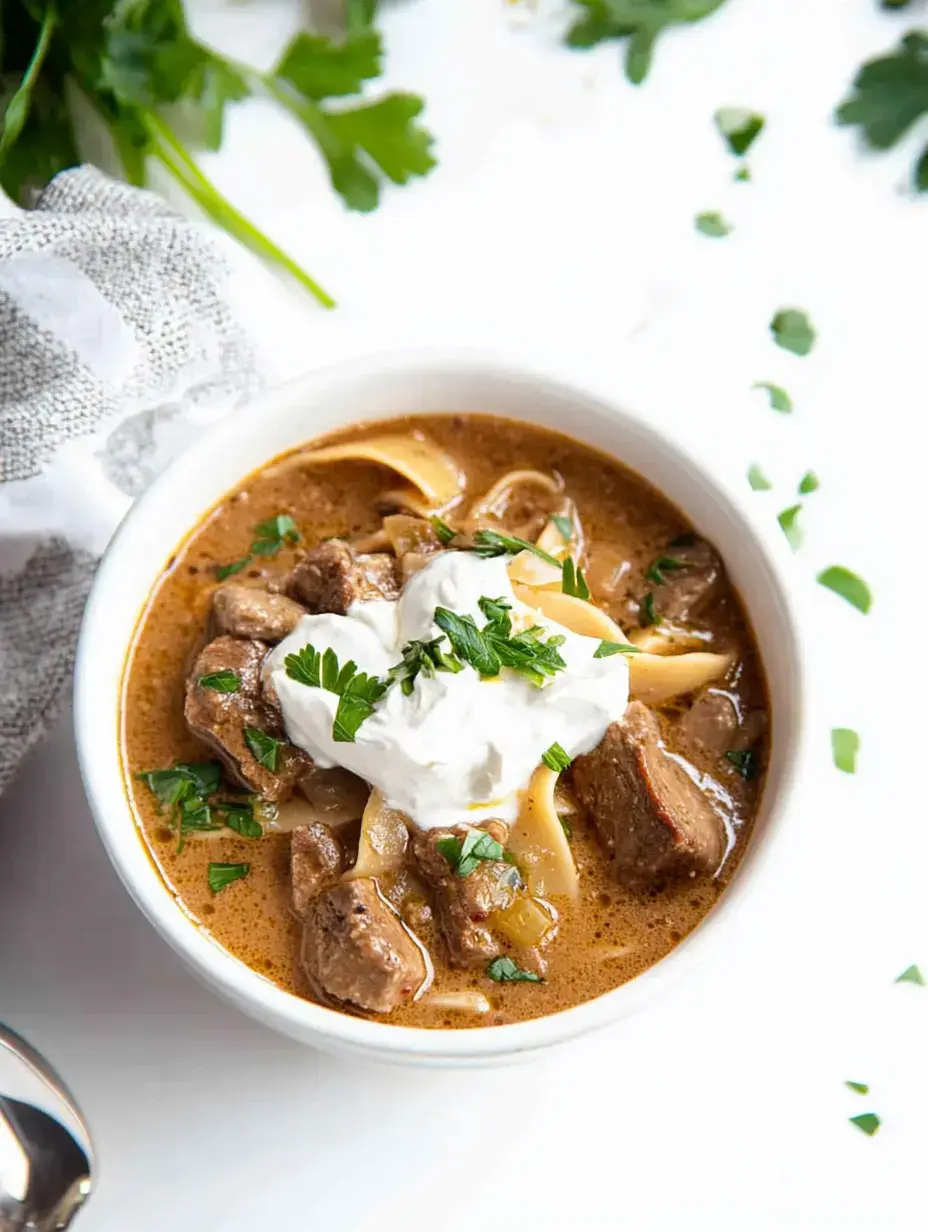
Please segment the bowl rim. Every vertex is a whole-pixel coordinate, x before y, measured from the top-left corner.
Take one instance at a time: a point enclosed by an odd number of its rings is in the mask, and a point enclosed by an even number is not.
[[[745,885],[756,880],[744,870],[780,831],[796,791],[805,713],[802,646],[785,572],[789,559],[783,546],[742,508],[726,484],[688,443],[671,437],[613,394],[521,361],[511,361],[483,352],[454,348],[379,352],[321,367],[270,390],[225,415],[168,464],[130,508],[104,552],[85,608],[76,655],[73,716],[80,773],[98,832],[120,879],[145,916],[199,978],[255,1018],[295,1038],[385,1058],[466,1063],[535,1052],[601,1028],[633,1012],[694,965],[720,936],[735,930],[721,928],[743,902]],[[673,459],[674,466],[694,468],[758,558],[778,599],[780,622],[792,644],[787,649],[792,674],[793,714],[776,716],[777,739],[785,746],[780,779],[772,800],[768,788],[759,806],[766,811],[762,840],[755,835],[735,877],[706,918],[665,957],[632,980],[589,1001],[546,1016],[512,1024],[446,1028],[416,1028],[352,1016],[284,991],[219,945],[189,915],[163,880],[140,833],[126,793],[119,727],[126,665],[143,606],[137,612],[129,642],[118,647],[120,662],[113,731],[118,784],[113,784],[113,749],[104,757],[98,737],[104,703],[94,685],[94,665],[100,654],[115,653],[105,634],[104,608],[119,579],[120,562],[136,548],[137,529],[177,483],[178,475],[253,417],[286,408],[314,393],[322,399],[340,385],[372,380],[388,372],[409,376],[468,377],[490,381],[541,383],[556,398],[594,402],[656,450]],[[145,604],[163,564],[178,544],[173,541],[160,550]],[[265,465],[272,455],[241,475]]]

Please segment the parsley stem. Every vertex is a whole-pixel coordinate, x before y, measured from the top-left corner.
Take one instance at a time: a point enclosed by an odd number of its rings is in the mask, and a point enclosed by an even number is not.
[[[49,5],[45,11],[33,55],[17,89],[6,105],[0,137],[0,159],[2,159],[18,138],[28,117],[32,91],[46,58],[57,23],[57,13],[54,5]]]
[[[152,142],[152,152],[209,216],[235,238],[258,255],[286,270],[326,308],[335,308],[335,301],[286,253],[233,206],[202,172],[177,136],[163,120],[151,112],[142,112],[140,117]]]

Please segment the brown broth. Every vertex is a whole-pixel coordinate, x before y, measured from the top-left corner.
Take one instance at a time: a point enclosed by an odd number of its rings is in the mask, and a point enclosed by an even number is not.
[[[226,831],[189,837],[182,853],[152,794],[134,777],[139,772],[212,757],[188,730],[183,719],[184,680],[192,658],[204,643],[217,566],[246,555],[255,524],[286,510],[302,530],[302,543],[249,566],[238,578],[275,579],[289,571],[307,547],[329,536],[357,537],[380,527],[379,497],[398,483],[393,473],[371,463],[343,462],[277,472],[270,468],[254,473],[216,505],[169,561],[142,616],[127,665],[122,721],[124,759],[133,809],[153,860],[181,907],[219,943],[261,975],[300,997],[312,996],[299,966],[299,925],[289,911],[289,835],[274,834],[250,841]],[[494,1010],[480,1018],[415,1002],[383,1021],[419,1027],[467,1027],[511,1022],[546,1015],[596,997],[633,978],[662,958],[702,920],[728,882],[748,842],[764,779],[747,782],[732,769],[682,746],[672,707],[661,713],[666,743],[719,782],[726,795],[736,840],[721,873],[714,878],[698,877],[649,895],[634,895],[617,884],[591,826],[572,818],[572,847],[580,875],[581,899],[577,906],[554,899],[560,917],[559,934],[546,951],[548,974],[544,984],[496,984],[482,972],[460,972],[444,967],[428,933],[421,934],[436,959],[435,992],[475,988],[486,994]],[[562,435],[522,423],[469,414],[421,417],[377,423],[376,432],[422,430],[454,456],[467,476],[466,504],[482,494],[506,471],[526,467],[558,472],[577,506],[588,544],[586,567],[596,602],[622,623],[628,619],[624,600],[647,589],[643,573],[673,538],[691,529],[679,511],[644,481],[613,460]],[[738,663],[723,685],[746,710],[768,711],[766,687],[755,642],[738,596],[729,585],[700,621],[712,648],[735,651]],[[213,896],[207,886],[209,861],[249,862],[250,874]],[[327,444],[370,434],[370,426],[360,425],[329,435]],[[532,518],[530,508],[513,510],[516,520]]]

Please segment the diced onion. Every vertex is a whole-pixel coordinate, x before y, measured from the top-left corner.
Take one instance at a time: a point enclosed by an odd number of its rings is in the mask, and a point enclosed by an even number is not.
[[[553,907],[542,899],[520,893],[507,908],[495,911],[489,917],[488,922],[491,928],[502,933],[513,944],[527,948],[531,948],[542,944],[557,925],[557,915]]]

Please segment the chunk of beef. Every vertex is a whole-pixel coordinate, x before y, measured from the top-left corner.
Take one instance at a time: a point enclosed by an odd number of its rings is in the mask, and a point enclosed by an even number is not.
[[[305,916],[312,901],[325,889],[334,883],[342,871],[344,857],[341,847],[328,826],[317,821],[294,829],[291,836],[291,899],[294,912],[301,918]]]
[[[715,757],[720,757],[732,747],[739,725],[738,717],[734,704],[726,694],[708,690],[695,700],[684,716],[681,723],[685,738],[696,750]]]
[[[314,898],[305,916],[302,946],[302,963],[310,984],[325,998],[382,1014],[389,1013],[415,996],[431,975],[425,954],[393,910],[380,894],[373,878],[358,878],[337,885]]]
[[[442,839],[455,838],[463,841],[470,827],[459,826],[449,830],[418,831],[414,833],[412,852],[415,869],[428,888],[439,930],[445,943],[450,964],[459,968],[484,964],[500,954],[500,947],[486,922],[492,912],[509,906],[521,884],[518,869],[503,860],[481,860],[467,876],[459,876],[438,846]],[[503,845],[508,835],[507,827],[499,821],[489,821],[480,827]]]
[[[269,801],[280,801],[290,796],[297,780],[310,769],[312,762],[308,756],[285,742],[277,746],[271,766],[259,762],[246,739],[245,727],[255,728],[279,741],[285,741],[281,714],[262,690],[261,667],[267,648],[262,642],[222,636],[208,644],[197,657],[186,685],[185,718],[192,732],[215,750],[236,780]],[[223,692],[201,684],[202,678],[224,671],[233,671],[240,682],[235,691]]]
[[[724,826],[698,786],[664,748],[655,716],[639,701],[630,704],[622,721],[611,724],[599,746],[592,753],[575,759],[572,770],[575,793],[597,827],[608,850],[613,853],[618,880],[634,889],[645,889],[664,880],[694,872],[712,873],[720,864],[727,844]]]
[[[724,579],[723,565],[713,547],[705,540],[697,539],[692,543],[686,543],[676,547],[670,545],[663,556],[686,564],[681,568],[660,570],[665,579],[662,584],[654,586],[652,592],[655,611],[662,619],[685,622],[697,616],[718,592]]]
[[[289,634],[306,612],[302,606],[284,595],[239,583],[227,583],[217,589],[213,597],[213,616],[218,633],[241,638],[257,639],[267,643],[277,643]]]
[[[352,602],[376,599],[394,599],[399,593],[395,558],[387,553],[356,555],[350,545],[341,540],[331,539],[312,548],[291,573],[287,583],[287,593],[314,614],[328,612],[345,615]]]

